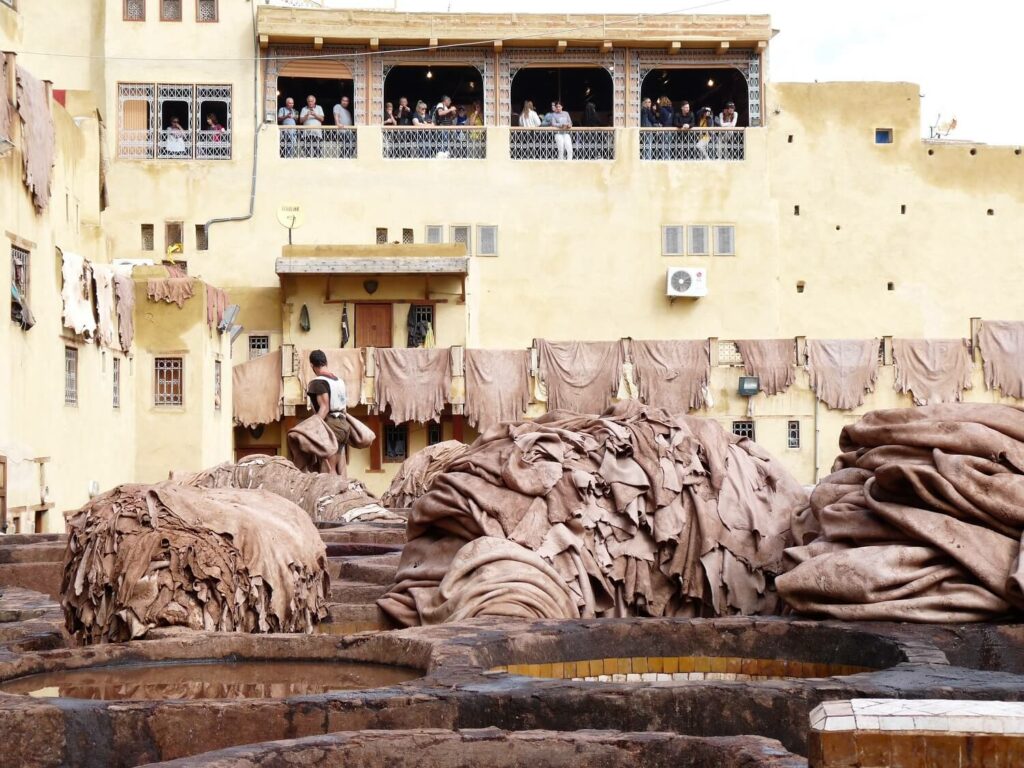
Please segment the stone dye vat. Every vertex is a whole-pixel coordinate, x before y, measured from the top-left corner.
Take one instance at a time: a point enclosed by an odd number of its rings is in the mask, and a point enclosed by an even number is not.
[[[136,701],[234,699],[277,699],[343,690],[357,690],[388,686],[419,677],[419,671],[397,667],[346,662],[262,661],[241,662],[218,660],[198,660],[179,663],[158,662],[96,667],[38,674],[14,679],[0,685],[0,693],[23,694],[39,698],[62,698],[112,701],[129,700]]]

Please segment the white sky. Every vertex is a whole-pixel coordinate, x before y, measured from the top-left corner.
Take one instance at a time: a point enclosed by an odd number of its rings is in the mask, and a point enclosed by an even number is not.
[[[1019,63],[1014,57],[1024,23],[1024,3],[1014,0],[978,0],[968,3],[945,0],[865,0],[843,3],[822,0],[517,0],[341,0],[338,5],[392,7],[402,11],[597,13],[769,13],[779,34],[770,44],[769,78],[774,82],[847,80],[904,81],[919,83],[922,97],[922,136],[941,113],[944,121],[955,115],[959,126],[949,137],[998,144],[1024,144],[1024,100],[1019,97],[1014,73]]]

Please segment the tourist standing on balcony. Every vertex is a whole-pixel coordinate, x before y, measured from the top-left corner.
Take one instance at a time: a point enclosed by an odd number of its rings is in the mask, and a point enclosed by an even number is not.
[[[674,114],[671,101],[668,97],[664,95],[658,99],[658,124],[662,127],[672,127]]]
[[[640,124],[641,128],[652,128],[658,126],[658,116],[657,112],[653,107],[651,98],[647,97],[642,100],[640,112]],[[653,133],[649,131],[641,131],[640,135],[641,143],[641,159],[649,160],[654,159],[654,151],[655,137]]]
[[[394,126],[398,124],[394,111],[393,104],[392,102],[386,102],[382,124],[385,126]]]
[[[588,99],[585,104],[584,112],[582,121],[582,125],[586,127],[598,127],[600,123],[595,103],[592,100]]]
[[[550,126],[556,130],[555,139],[559,160],[573,160],[573,147],[571,135],[572,121],[570,115],[564,111],[562,103],[557,101],[553,104],[553,111],[550,117]]]
[[[284,106],[279,109],[277,114],[279,126],[296,126],[299,118],[299,113],[295,108],[294,98],[286,97]],[[296,156],[296,130],[282,130],[280,147],[282,156],[291,158]]]
[[[541,124],[541,120],[537,113],[531,100],[525,100],[519,116],[519,126],[525,128],[538,128]]]
[[[422,101],[417,101],[415,112],[414,112],[411,119],[411,125],[418,127],[424,127],[432,125],[430,117],[427,113],[427,107],[426,103]]]
[[[165,145],[167,153],[173,156],[184,156],[188,154],[187,137],[186,132],[182,126],[178,117],[175,116],[170,118],[170,123],[166,131],[166,140]]]
[[[414,157],[423,158],[430,156],[430,146],[429,139],[415,130],[411,134],[411,151],[410,156]],[[415,110],[412,116],[411,123],[413,127],[423,128],[431,126],[431,120],[430,116],[427,112],[427,104],[421,100],[417,102]]]
[[[304,140],[301,153],[305,156],[319,157],[321,153],[322,136],[320,131],[324,118],[324,113],[322,108],[316,104],[316,96],[308,95],[306,101],[306,105],[300,112],[299,122],[303,127],[311,129],[303,134]]]
[[[715,120],[716,127],[731,128],[737,127],[738,115],[735,110],[735,103],[731,101],[726,103],[724,110],[719,114]]]
[[[457,108],[453,105],[449,96],[444,95],[441,100],[435,107],[433,113],[433,121],[435,125],[442,126],[450,126],[455,124],[457,113]]]
[[[691,128],[695,125],[697,117],[692,111],[688,101],[681,102],[679,111],[675,114],[673,122],[674,126],[679,129],[687,129]]]
[[[398,109],[395,115],[397,121],[397,125],[402,126],[412,126],[413,111],[409,106],[407,97],[400,97]]]
[[[484,124],[482,109],[481,105],[479,101],[474,101],[472,104],[472,108],[468,115],[467,123],[471,126],[483,126]]]
[[[334,120],[336,126],[343,127],[353,126],[354,124],[349,97],[342,96],[339,103],[334,107],[333,112]]]

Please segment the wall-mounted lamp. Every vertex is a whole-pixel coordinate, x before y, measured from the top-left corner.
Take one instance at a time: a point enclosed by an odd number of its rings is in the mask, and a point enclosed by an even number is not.
[[[740,396],[751,397],[759,393],[760,389],[759,378],[755,376],[739,376],[738,393]]]
[[[372,295],[376,292],[379,286],[379,282],[374,279],[368,279],[363,282],[363,287],[367,294]]]

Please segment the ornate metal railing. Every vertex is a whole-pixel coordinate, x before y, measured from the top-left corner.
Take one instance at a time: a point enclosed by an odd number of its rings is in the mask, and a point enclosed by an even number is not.
[[[683,129],[661,128],[642,128],[640,132],[640,160],[682,161],[743,161],[745,156],[745,134],[743,128],[699,128]]]
[[[197,159],[230,159],[232,143],[230,130],[201,130],[197,132],[196,155]]]
[[[384,159],[444,158],[459,159],[486,159],[487,139],[486,128],[481,126],[434,126],[432,127],[383,127],[382,132],[382,151]]]
[[[145,129],[120,129],[118,136],[118,157],[125,159],[150,159],[154,157],[154,150],[153,131]]]
[[[567,129],[545,128],[512,128],[510,132],[510,158],[518,160],[615,160],[615,128],[579,128]]]
[[[318,127],[281,126],[279,133],[279,153],[282,158],[300,158],[355,159],[357,155],[357,129],[353,127],[322,126]]]

